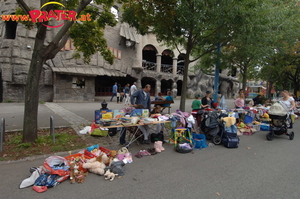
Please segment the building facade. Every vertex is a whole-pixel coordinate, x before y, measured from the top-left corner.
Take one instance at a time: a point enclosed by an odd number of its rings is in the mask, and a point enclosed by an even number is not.
[[[137,34],[135,30],[131,28],[125,23],[119,23],[114,27],[107,27],[105,30],[105,36],[109,48],[115,57],[113,65],[108,64],[99,53],[92,56],[89,64],[84,64],[82,60],[74,59],[73,54],[75,50],[71,40],[68,40],[64,48],[57,54],[55,58],[47,61],[44,66],[40,81],[40,101],[67,102],[77,102],[94,101],[95,96],[111,95],[112,87],[116,81],[122,89],[127,83],[137,82],[138,87],[140,88],[149,83],[152,87],[151,94],[155,95],[159,92],[165,94],[169,90],[173,91],[174,97],[184,95],[192,98],[196,93],[203,95],[208,90],[212,91],[214,75],[204,75],[201,71],[189,72],[188,85],[188,89],[187,93],[181,93],[184,65],[182,54],[171,50],[157,41],[155,35],[150,33],[144,36]],[[24,102],[25,85],[32,54],[36,32],[36,29],[28,30],[21,24],[11,20],[7,21],[0,20],[0,27],[0,101],[5,102],[9,101],[20,102]],[[230,97],[237,92],[239,86],[237,80],[221,74],[219,90],[221,94]],[[0,3],[0,9],[1,15],[9,15],[14,14],[17,6],[16,1],[13,0]],[[54,28],[48,30],[46,43],[50,41],[58,30]],[[25,2],[31,7],[39,8],[35,0],[26,0]],[[118,12],[119,7],[116,5],[111,8],[117,19],[121,14]]]

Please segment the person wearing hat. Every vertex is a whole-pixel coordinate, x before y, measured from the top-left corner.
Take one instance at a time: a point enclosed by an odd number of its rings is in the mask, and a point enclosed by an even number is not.
[[[195,98],[195,100],[193,101],[191,106],[192,110],[198,110],[202,108],[202,104],[200,100],[200,95],[196,95]]]

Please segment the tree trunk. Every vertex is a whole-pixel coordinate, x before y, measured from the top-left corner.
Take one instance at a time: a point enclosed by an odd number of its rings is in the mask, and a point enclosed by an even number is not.
[[[247,83],[247,78],[248,66],[244,66],[244,68],[242,76],[242,84],[243,84],[242,88],[245,92]]]
[[[184,112],[185,110],[186,99],[187,83],[188,74],[189,64],[189,56],[187,53],[185,56],[184,68],[184,72],[182,85],[181,92],[180,108],[180,110]]]
[[[25,91],[25,106],[24,110],[23,131],[23,142],[34,142],[37,138],[37,131],[38,125],[37,120],[39,100],[39,83],[41,74],[46,58],[43,52],[43,46],[46,35],[37,33],[37,37],[36,39],[29,70],[27,77],[27,81]]]

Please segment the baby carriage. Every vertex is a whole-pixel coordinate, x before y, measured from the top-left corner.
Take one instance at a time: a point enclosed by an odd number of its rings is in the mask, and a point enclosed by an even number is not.
[[[293,131],[289,133],[288,132],[288,128],[290,124],[291,120],[290,118],[290,114],[289,112],[285,115],[277,115],[269,114],[269,116],[271,120],[270,131],[266,136],[267,140],[271,141],[274,139],[275,135],[281,135],[283,134],[289,136],[289,139],[292,140],[294,139],[294,133]]]
[[[205,113],[201,122],[201,128],[200,126],[201,131],[205,134],[207,139],[209,140],[211,139],[214,144],[217,145],[221,144],[222,140],[222,122],[220,121],[218,113],[215,111],[208,111],[210,112],[205,112]]]
[[[275,135],[280,135],[284,134],[290,137],[288,138],[291,140],[295,139],[294,138],[294,132],[288,133],[288,127],[290,126],[291,120],[290,113],[282,104],[280,100],[278,103],[274,103],[270,108],[269,112],[269,116],[271,120],[270,128],[270,132],[266,135],[267,140],[271,141],[272,140],[273,140]]]

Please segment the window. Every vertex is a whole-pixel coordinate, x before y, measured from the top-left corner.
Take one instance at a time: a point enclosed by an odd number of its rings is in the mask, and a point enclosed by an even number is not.
[[[72,88],[85,88],[85,79],[82,77],[73,77],[72,84]]]
[[[17,22],[13,21],[9,20],[11,21],[6,21],[5,24],[6,29],[5,33],[5,37],[3,38],[8,39],[15,39],[16,36]]]
[[[118,7],[117,6],[113,6],[112,8],[111,6],[111,13],[115,15],[115,20],[118,21],[120,20],[117,18],[119,18],[118,14],[119,10],[118,12]]]

